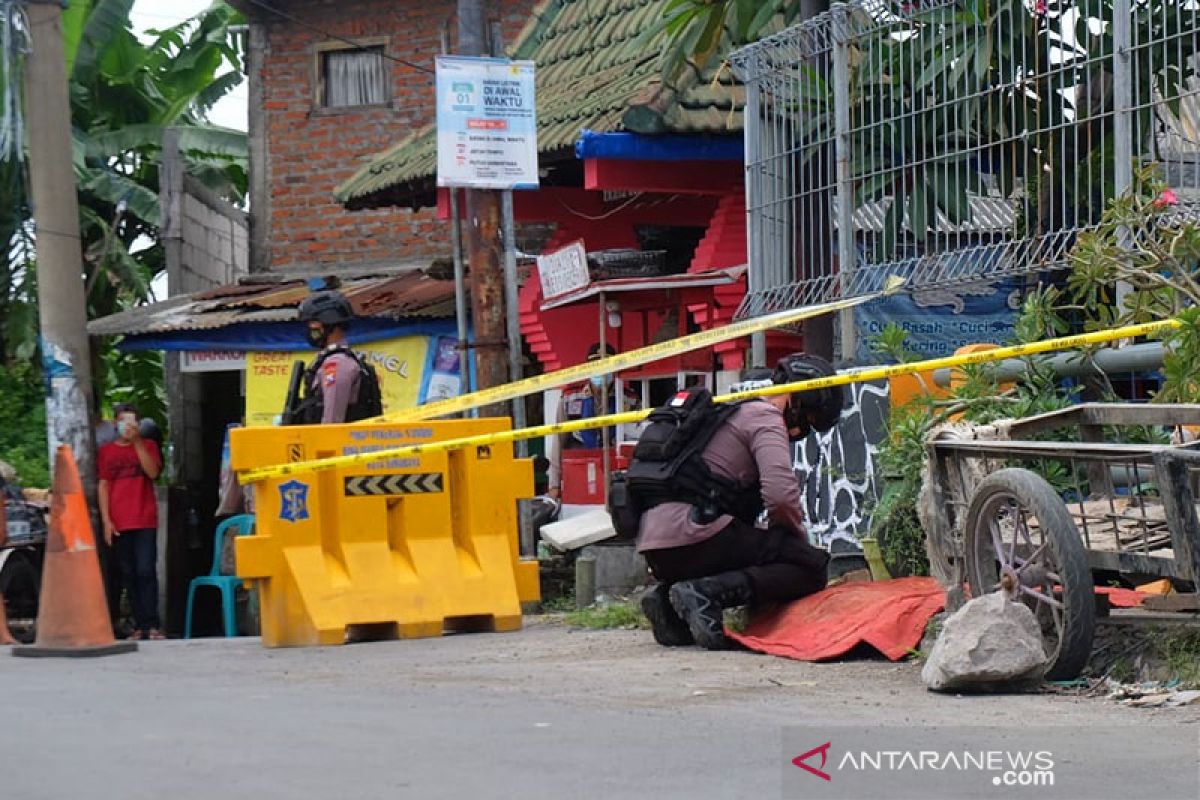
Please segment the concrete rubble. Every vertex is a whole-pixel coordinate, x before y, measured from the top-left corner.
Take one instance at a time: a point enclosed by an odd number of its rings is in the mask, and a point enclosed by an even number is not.
[[[1123,684],[1107,678],[1102,687],[1108,691],[1107,698],[1131,707],[1144,708],[1176,708],[1200,703],[1200,690],[1181,688],[1173,682],[1148,682],[1133,684]]]
[[[929,689],[938,691],[1009,689],[1041,682],[1047,661],[1038,624],[1033,612],[1023,604],[1011,602],[997,592],[969,601],[946,620],[922,671],[922,679]]]

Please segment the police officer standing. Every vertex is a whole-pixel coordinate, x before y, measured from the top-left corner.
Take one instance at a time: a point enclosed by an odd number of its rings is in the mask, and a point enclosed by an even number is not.
[[[730,647],[723,627],[723,611],[730,607],[787,602],[823,589],[829,555],[810,543],[805,532],[798,481],[793,469],[793,444],[813,429],[824,431],[835,425],[843,405],[841,388],[747,400],[721,418],[700,455],[707,468],[738,502],[711,510],[700,506],[667,488],[641,513],[636,544],[659,583],[642,597],[641,607],[651,623],[656,641],[669,647],[695,643],[712,650]],[[782,359],[771,380],[778,385],[834,373],[826,361],[801,353]],[[765,510],[765,527],[756,517]]]
[[[300,305],[299,318],[307,327],[307,339],[322,351],[304,373],[301,398],[297,407],[288,416],[299,424],[332,424],[355,421],[382,413],[378,379],[372,367],[365,363],[347,344],[347,330],[354,316],[352,305],[340,292],[329,290],[310,294]]]

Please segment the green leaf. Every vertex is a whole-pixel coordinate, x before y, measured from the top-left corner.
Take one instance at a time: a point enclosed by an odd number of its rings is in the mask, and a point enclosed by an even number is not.
[[[702,67],[707,64],[715,52],[720,42],[723,31],[724,21],[723,17],[713,13],[702,31],[693,50],[697,63]]]
[[[88,169],[81,187],[103,201],[114,205],[126,201],[129,213],[155,227],[159,226],[161,221],[161,213],[157,194],[133,180],[109,170],[101,169]]]
[[[133,34],[127,31],[121,31],[103,52],[100,62],[100,68],[108,80],[120,82],[128,81],[142,67],[146,59],[146,51]]]
[[[180,135],[180,147],[182,151],[222,156],[245,161],[249,156],[248,137],[246,132],[212,125],[179,127]]]
[[[71,75],[73,70],[91,4],[90,0],[71,0],[68,6],[62,13],[63,43],[66,66],[66,74]]]
[[[742,42],[750,42],[759,39],[768,32],[768,28],[778,9],[776,2],[769,1],[761,3],[761,7],[749,23],[743,34]]]
[[[240,71],[231,71],[218,77],[196,95],[194,102],[195,107],[203,113],[207,113],[217,102],[242,83],[244,76]]]
[[[918,90],[924,89],[942,75],[946,65],[956,54],[948,49],[943,49],[930,59],[914,84],[914,88]]]
[[[991,70],[991,57],[992,49],[991,30],[985,29],[979,37],[979,47],[976,51],[976,58],[974,58],[974,66],[976,66],[976,84],[980,86],[985,85],[985,80],[988,79],[988,71]]]
[[[89,13],[80,38],[71,74],[81,78],[91,75],[94,71],[104,50],[119,37],[120,33],[128,30],[130,14],[134,0],[97,0]]]

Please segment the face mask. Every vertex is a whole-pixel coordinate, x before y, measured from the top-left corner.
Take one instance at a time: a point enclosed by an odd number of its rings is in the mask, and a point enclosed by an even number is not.
[[[605,376],[594,376],[589,379],[592,388],[598,392],[602,391],[606,383]]]
[[[315,328],[311,327],[307,329],[307,337],[309,342],[316,347],[323,347],[327,339],[327,333],[323,326]]]

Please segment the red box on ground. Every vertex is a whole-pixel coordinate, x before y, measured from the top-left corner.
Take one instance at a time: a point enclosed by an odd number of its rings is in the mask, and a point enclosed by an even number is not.
[[[604,481],[602,451],[598,449],[569,449],[562,452],[562,499],[565,504],[603,504]]]

